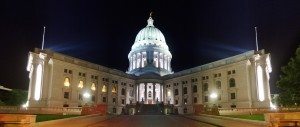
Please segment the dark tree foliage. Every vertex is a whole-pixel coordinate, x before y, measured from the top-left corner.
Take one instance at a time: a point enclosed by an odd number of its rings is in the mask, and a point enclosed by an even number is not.
[[[5,91],[1,90],[0,93],[0,105],[15,106],[19,106],[23,104],[27,101],[28,92],[23,90],[18,89],[14,89],[11,91]]]
[[[287,65],[281,68],[282,74],[276,84],[280,91],[278,100],[279,102],[279,104],[281,104],[284,106],[288,106],[299,105],[300,103],[300,46],[299,46],[296,51],[295,55],[296,56],[291,58]]]

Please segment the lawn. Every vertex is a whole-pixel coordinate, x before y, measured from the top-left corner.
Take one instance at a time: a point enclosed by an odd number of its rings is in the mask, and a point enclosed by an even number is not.
[[[36,116],[36,122],[40,122],[52,120],[60,119],[74,117],[81,116],[79,115],[62,115],[48,114],[39,114],[37,115]]]
[[[255,114],[253,115],[223,115],[226,117],[230,117],[244,119],[252,120],[265,121],[264,116],[264,114]]]

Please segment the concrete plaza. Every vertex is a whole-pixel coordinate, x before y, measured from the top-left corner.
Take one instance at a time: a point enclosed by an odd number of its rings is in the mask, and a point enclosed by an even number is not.
[[[164,115],[136,115],[132,116],[119,116],[114,118],[99,122],[89,126],[90,127],[215,127],[212,125],[208,124],[189,119],[180,116]]]

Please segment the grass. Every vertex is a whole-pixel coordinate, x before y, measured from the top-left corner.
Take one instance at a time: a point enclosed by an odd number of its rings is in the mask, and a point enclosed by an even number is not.
[[[36,122],[40,122],[52,120],[63,119],[65,118],[76,117],[80,115],[62,115],[48,114],[40,114],[36,115]]]
[[[226,117],[230,117],[244,119],[252,120],[265,121],[264,116],[264,114],[255,114],[253,115],[223,115]]]

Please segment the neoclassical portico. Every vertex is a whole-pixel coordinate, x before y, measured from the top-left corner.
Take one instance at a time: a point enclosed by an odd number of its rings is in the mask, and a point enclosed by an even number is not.
[[[146,104],[155,104],[163,101],[163,86],[159,83],[140,83],[136,85],[136,100],[139,102]]]

